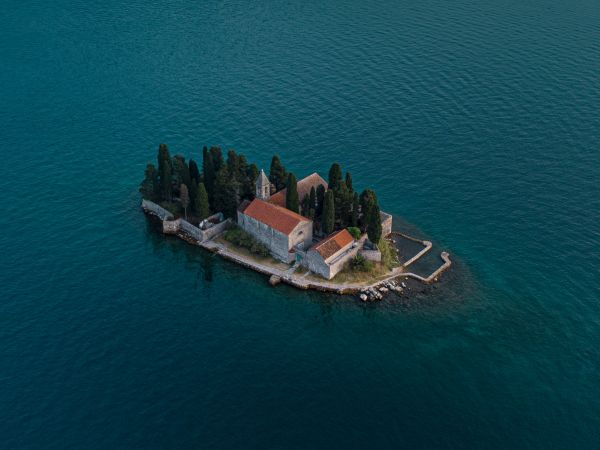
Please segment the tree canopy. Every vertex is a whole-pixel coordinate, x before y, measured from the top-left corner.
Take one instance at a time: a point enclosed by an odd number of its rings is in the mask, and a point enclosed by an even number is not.
[[[272,159],[270,168],[269,177],[270,182],[274,185],[277,191],[286,188],[287,174],[285,167],[282,164],[280,159],[278,155],[274,155]]]
[[[289,173],[287,181],[286,196],[286,208],[294,212],[299,213],[299,200],[297,186],[297,179],[293,173]]]
[[[334,231],[335,223],[335,211],[334,198],[333,191],[329,190],[325,194],[324,201],[322,217],[322,229],[325,234],[329,234]]]
[[[330,190],[334,190],[338,187],[342,180],[342,173],[341,166],[337,163],[333,163],[329,171],[328,178],[328,187]]]

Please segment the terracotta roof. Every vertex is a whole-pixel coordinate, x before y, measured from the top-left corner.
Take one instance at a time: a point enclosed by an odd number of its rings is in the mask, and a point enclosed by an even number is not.
[[[352,243],[354,239],[347,229],[343,229],[330,235],[313,247],[323,258],[325,260],[326,260],[333,255],[345,247]]]
[[[313,186],[316,190],[321,183],[327,190],[328,183],[316,172],[304,178],[297,182],[298,198],[301,203],[305,195],[310,195],[310,191]],[[285,207],[286,197],[286,189],[283,189],[270,197],[269,202],[270,202],[279,206]]]
[[[240,209],[240,212],[259,221],[284,234],[289,235],[300,222],[311,222],[309,219],[289,210],[259,199],[255,199],[242,209]]]

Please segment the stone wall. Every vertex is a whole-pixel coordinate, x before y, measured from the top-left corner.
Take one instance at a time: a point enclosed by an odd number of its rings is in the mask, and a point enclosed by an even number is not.
[[[289,253],[290,245],[289,247],[288,236],[238,211],[238,225],[253,236],[260,242],[267,246],[275,258],[287,263],[290,262],[291,255]]]
[[[205,230],[201,230],[202,242],[213,238],[227,229],[232,225],[230,218],[224,221],[214,225],[212,227]]]
[[[199,242],[203,242],[212,238],[224,231],[231,225],[231,221],[228,219],[218,224],[213,225],[210,229],[202,230],[181,218],[179,219],[170,221],[165,219],[162,223],[163,227],[163,233],[168,234],[172,234],[183,233]]]
[[[164,234],[176,234],[179,230],[181,218],[176,220],[163,220],[162,225]]]
[[[382,211],[380,213],[382,228],[382,236],[384,237],[388,235],[392,232],[393,219],[392,215]]]
[[[289,249],[299,246],[301,249],[305,250],[309,248],[312,244],[313,230],[313,222],[300,222],[294,230],[289,236]]]
[[[382,258],[381,252],[378,250],[369,250],[364,248],[359,251],[359,254],[365,258],[365,259],[376,262],[381,262]]]
[[[144,210],[149,213],[153,214],[157,216],[162,220],[166,220],[171,219],[171,220],[175,217],[169,211],[163,208],[157,204],[148,200],[143,199],[141,205]]]

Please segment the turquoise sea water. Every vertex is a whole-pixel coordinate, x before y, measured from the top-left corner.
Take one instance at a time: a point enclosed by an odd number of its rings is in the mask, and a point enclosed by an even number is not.
[[[212,2],[148,2],[5,1],[0,5],[0,127],[2,131],[0,267],[0,447],[9,448],[599,448],[600,442],[600,4],[595,0],[496,0]],[[137,189],[146,161],[154,159],[159,142],[167,142],[172,151],[199,158],[203,144],[235,148],[265,167],[274,151],[300,176],[340,161],[359,187],[375,186],[384,209],[402,217],[458,260],[439,289],[368,306],[347,298],[268,286],[266,279],[176,240],[160,236],[139,210]]]

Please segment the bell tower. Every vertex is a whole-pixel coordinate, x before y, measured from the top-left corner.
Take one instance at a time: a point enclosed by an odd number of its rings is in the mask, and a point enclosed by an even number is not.
[[[264,201],[268,201],[270,197],[270,182],[263,170],[261,169],[260,173],[256,181],[256,188],[255,197]]]

